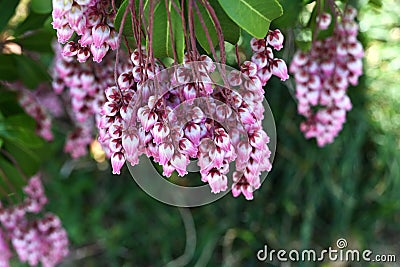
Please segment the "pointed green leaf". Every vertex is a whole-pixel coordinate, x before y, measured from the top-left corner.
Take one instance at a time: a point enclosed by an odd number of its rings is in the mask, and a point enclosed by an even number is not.
[[[115,18],[114,23],[116,29],[118,32],[121,26],[124,14],[129,2],[129,0],[124,0],[126,1],[123,1],[118,10]],[[127,36],[133,36],[132,23],[132,16],[130,11],[128,11],[123,28],[122,33]]]
[[[5,27],[6,27],[10,19],[11,19],[15,12],[17,5],[18,7],[19,1],[15,0],[3,0],[1,1],[0,2],[0,32],[2,32]]]
[[[162,1],[155,7],[154,14],[153,45],[154,56],[157,57],[165,57],[165,56],[173,58],[173,54],[174,54],[172,45],[171,30],[172,28],[173,38],[179,63],[183,61],[184,51],[184,35],[182,29],[182,23],[181,19],[180,14],[176,11],[171,2],[169,2],[168,7],[170,14],[171,20],[171,24],[168,19],[167,12],[164,1]],[[179,6],[178,2],[177,4],[178,8]]]
[[[270,24],[272,20],[277,18],[283,14],[282,6],[275,0],[239,0],[235,1],[229,0],[218,0],[219,3],[229,17],[238,25],[243,29],[253,36],[257,38],[261,38],[265,37],[268,31]]]

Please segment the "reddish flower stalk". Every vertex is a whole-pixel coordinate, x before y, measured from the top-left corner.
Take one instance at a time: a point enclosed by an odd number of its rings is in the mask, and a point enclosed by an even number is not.
[[[219,21],[217,16],[214,10],[207,0],[200,0],[200,2],[207,10],[211,16],[212,19],[216,28],[216,30],[218,37],[220,49],[220,60],[221,64],[225,64],[226,62],[226,56],[224,42],[224,38],[222,28]]]

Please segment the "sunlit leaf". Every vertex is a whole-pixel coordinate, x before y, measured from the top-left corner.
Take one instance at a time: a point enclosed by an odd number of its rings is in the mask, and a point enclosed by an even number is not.
[[[282,6],[275,0],[240,0],[236,1],[226,0],[218,0],[219,3],[230,18],[243,29],[253,36],[257,38],[264,38],[268,31],[270,24],[272,20],[277,18],[283,14]]]

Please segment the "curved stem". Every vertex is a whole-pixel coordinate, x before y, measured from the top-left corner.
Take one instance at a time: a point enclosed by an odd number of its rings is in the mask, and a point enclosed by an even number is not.
[[[186,242],[184,254],[166,264],[167,267],[178,267],[185,266],[189,263],[193,256],[195,251],[196,245],[196,231],[195,226],[192,215],[189,208],[183,208],[179,207],[178,209],[180,213],[182,220],[184,224],[186,235]]]

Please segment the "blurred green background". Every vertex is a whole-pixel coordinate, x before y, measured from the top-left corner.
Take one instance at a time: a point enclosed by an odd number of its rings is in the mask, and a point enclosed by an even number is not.
[[[372,1],[374,5],[359,0],[360,37],[365,46],[365,75],[361,78],[359,86],[348,88],[353,105],[344,128],[334,143],[323,148],[318,148],[313,140],[305,140],[298,128],[302,118],[296,113],[296,104],[287,87],[275,78],[267,86],[267,98],[275,117],[278,135],[278,142],[274,165],[267,179],[256,193],[253,201],[247,201],[242,197],[235,199],[229,194],[217,202],[198,208],[180,209],[163,204],[146,195],[135,183],[125,167],[122,176],[113,176],[108,166],[97,163],[89,158],[77,161],[67,159],[48,160],[45,184],[50,201],[47,208],[60,216],[71,240],[71,254],[61,266],[186,266],[221,266],[228,267],[251,266],[280,266],[279,263],[260,263],[256,257],[256,252],[266,244],[272,249],[303,249],[312,248],[319,251],[330,246],[334,247],[338,238],[345,238],[348,242],[348,248],[370,249],[376,254],[396,254],[397,264],[384,266],[400,266],[400,90],[400,2],[396,0]],[[314,266],[350,266],[343,263],[319,263]],[[313,266],[312,263],[295,263],[291,266]],[[63,145],[55,142],[51,147],[56,150]],[[291,1],[282,1],[289,6]],[[382,266],[377,263],[368,266]]]

